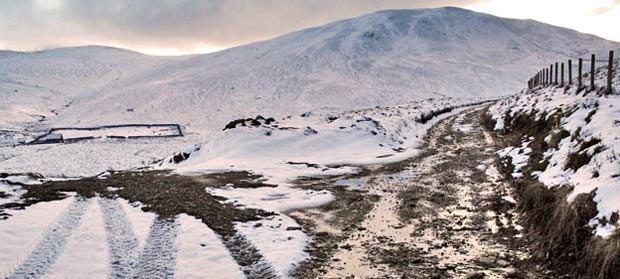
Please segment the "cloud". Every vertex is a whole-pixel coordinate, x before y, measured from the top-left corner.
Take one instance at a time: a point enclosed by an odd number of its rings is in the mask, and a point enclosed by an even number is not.
[[[383,9],[417,8],[447,6],[466,6],[483,0],[395,0],[389,1],[373,0],[214,0],[66,0],[0,0],[0,45],[15,49],[35,49],[52,46],[91,44],[100,44],[122,46],[135,49],[156,48],[169,48],[188,50],[209,46],[231,46],[269,38],[292,31],[323,24],[340,19],[352,17]]]
[[[609,6],[599,7],[590,12],[588,15],[593,16],[599,16],[607,13],[613,9],[617,6],[620,5],[620,0],[614,0],[612,4]]]

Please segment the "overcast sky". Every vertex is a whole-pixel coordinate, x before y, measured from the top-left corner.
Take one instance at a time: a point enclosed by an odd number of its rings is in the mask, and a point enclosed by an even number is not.
[[[353,17],[379,10],[390,9],[456,6],[505,17],[528,18],[593,34],[612,40],[620,41],[620,0],[442,0],[438,1],[416,0],[266,0],[0,0],[0,49],[27,51],[66,46],[91,45],[105,45],[126,48],[157,55],[168,55],[210,52],[224,48],[270,38],[296,30],[328,23],[336,20]]]

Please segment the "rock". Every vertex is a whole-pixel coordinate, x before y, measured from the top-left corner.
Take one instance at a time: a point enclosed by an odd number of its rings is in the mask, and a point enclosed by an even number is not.
[[[297,230],[301,230],[302,228],[299,226],[287,226],[286,230],[289,231]]]
[[[318,131],[315,130],[308,126],[304,131],[304,135],[307,136],[315,134],[318,134]]]
[[[477,262],[479,262],[479,263],[487,266],[494,265],[496,261],[496,257],[490,256],[484,256],[479,258],[478,257]]]
[[[508,261],[501,259],[499,259],[496,263],[497,265],[501,267],[505,267],[510,266],[510,263]]]
[[[467,274],[465,278],[468,279],[482,279],[486,277],[486,274],[481,272],[474,272]]]

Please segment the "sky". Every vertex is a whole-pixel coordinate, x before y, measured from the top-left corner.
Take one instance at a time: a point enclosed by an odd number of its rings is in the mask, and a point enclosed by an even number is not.
[[[597,35],[610,40],[620,41],[620,0],[441,0],[437,1],[421,0],[202,0],[0,0],[0,49],[30,51],[69,46],[92,45],[105,45],[130,49],[153,55],[176,55],[212,52],[226,48],[272,38],[286,33],[380,10],[395,9],[428,8],[446,6],[456,6],[503,17],[532,19]]]

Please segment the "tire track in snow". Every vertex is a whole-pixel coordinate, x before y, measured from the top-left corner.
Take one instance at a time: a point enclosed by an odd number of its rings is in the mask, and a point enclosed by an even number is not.
[[[62,250],[68,238],[74,230],[80,223],[82,216],[92,201],[77,198],[65,211],[54,225],[48,229],[43,237],[30,254],[6,279],[29,278],[40,278],[49,271],[50,267],[54,264]]]
[[[132,272],[135,268],[139,253],[138,248],[138,240],[133,230],[133,228],[123,209],[121,204],[115,200],[103,198],[99,200],[102,210],[109,249],[110,261],[110,271],[109,278],[130,278]]]
[[[242,269],[247,279],[273,279],[280,278],[275,271],[271,263],[265,259],[265,258],[255,246],[240,233],[238,232],[231,236],[222,236],[224,244],[231,254],[233,258]]]
[[[144,248],[137,264],[133,278],[146,278],[150,279],[169,278],[173,278],[174,274],[175,262],[177,249],[175,240],[178,234],[179,224],[178,219],[172,220],[158,217],[151,226],[151,230],[148,237]]]

